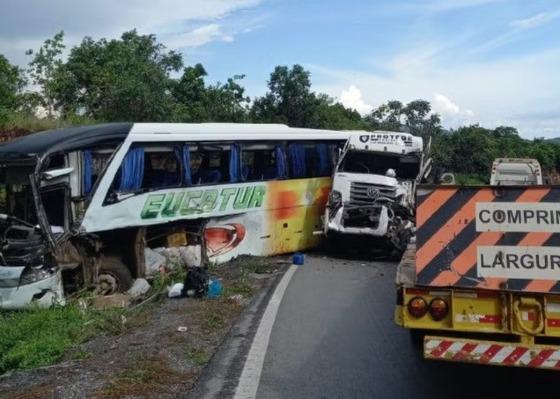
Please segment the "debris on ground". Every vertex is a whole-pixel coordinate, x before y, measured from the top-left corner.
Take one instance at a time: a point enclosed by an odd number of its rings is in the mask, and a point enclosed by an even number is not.
[[[178,332],[187,332],[188,330],[189,329],[185,326],[179,326],[177,329]]]
[[[142,296],[147,293],[150,289],[151,287],[147,280],[142,278],[139,278],[134,281],[132,287],[125,293],[129,295],[133,298],[137,298]]]
[[[118,293],[110,295],[102,296],[96,296],[91,298],[91,306],[95,309],[101,310],[113,308],[126,308],[130,306],[132,297],[126,294]]]
[[[153,275],[160,272],[161,269],[167,265],[167,261],[166,257],[155,251],[149,248],[145,248],[145,257],[146,271],[146,275]]]
[[[184,286],[184,284],[182,283],[176,283],[173,286],[169,287],[168,288],[168,298],[172,298],[181,297]]]
[[[218,279],[211,279],[209,280],[208,289],[208,297],[211,298],[217,298],[221,296],[223,289],[222,282]]]

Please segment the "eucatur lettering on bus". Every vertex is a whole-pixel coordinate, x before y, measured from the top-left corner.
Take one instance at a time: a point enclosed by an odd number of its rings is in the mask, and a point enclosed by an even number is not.
[[[491,231],[504,232],[560,232],[560,204],[556,203],[527,203],[481,202],[476,204],[476,230],[479,232]]]
[[[518,279],[529,279],[560,280],[560,253],[557,247],[513,246],[479,246],[477,249],[477,273],[478,277],[488,277]]]

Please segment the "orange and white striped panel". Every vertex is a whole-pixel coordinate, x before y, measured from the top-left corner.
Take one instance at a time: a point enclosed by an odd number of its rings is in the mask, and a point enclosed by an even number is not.
[[[450,339],[438,337],[426,337],[424,341],[424,358],[429,359],[474,363],[490,365],[511,366],[560,370],[560,348],[539,346],[531,347],[508,343],[490,342]]]

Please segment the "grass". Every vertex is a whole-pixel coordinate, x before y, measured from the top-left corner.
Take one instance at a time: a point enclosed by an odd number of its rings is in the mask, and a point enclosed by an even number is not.
[[[181,373],[171,368],[165,358],[155,357],[134,364],[117,374],[109,384],[96,392],[93,397],[96,398],[105,398],[144,397],[151,392],[164,392],[173,393],[173,385],[183,384],[189,377],[186,373]]]
[[[190,346],[188,348],[187,346],[185,353],[188,358],[196,365],[199,366],[203,366],[207,364],[210,359],[210,355],[207,352],[207,351],[201,348],[197,348]]]
[[[56,307],[49,309],[36,308],[27,310],[0,313],[0,374],[17,369],[29,369],[53,364],[63,358],[66,352],[101,332],[112,334],[119,334],[136,325],[136,318],[141,319],[141,314],[132,313],[127,315],[125,309],[111,309],[100,311],[89,309],[85,310],[74,304],[70,304],[64,307]],[[79,351],[74,354],[74,359],[84,359],[90,356],[87,352]]]

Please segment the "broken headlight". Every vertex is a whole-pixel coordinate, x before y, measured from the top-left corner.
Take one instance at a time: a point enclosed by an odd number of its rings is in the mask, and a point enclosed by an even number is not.
[[[331,207],[339,207],[342,201],[342,195],[339,191],[335,190],[334,190],[330,192],[328,200],[328,205]]]
[[[42,267],[34,268],[36,267],[27,267],[23,272],[20,278],[20,285],[30,284],[49,278],[53,274],[52,270]]]

